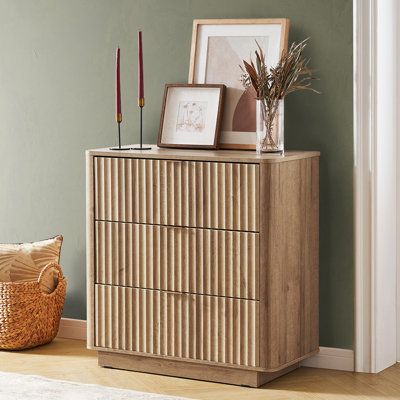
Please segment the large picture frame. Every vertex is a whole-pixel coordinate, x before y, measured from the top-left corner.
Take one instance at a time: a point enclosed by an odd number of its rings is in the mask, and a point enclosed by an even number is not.
[[[166,84],[165,89],[161,115],[159,132],[157,144],[159,147],[205,149],[217,149],[219,144],[220,125],[222,116],[225,87],[223,84]]]
[[[243,59],[248,60],[257,48],[257,43],[261,46],[266,56],[267,66],[274,66],[279,62],[282,52],[287,50],[288,45],[289,19],[218,19],[194,20],[193,28],[189,75],[188,82],[192,84],[226,84],[226,90],[223,121],[222,119],[221,127],[220,148],[229,149],[255,149],[256,135],[256,95],[253,88],[245,91],[240,80],[242,72],[239,66],[243,64]]]

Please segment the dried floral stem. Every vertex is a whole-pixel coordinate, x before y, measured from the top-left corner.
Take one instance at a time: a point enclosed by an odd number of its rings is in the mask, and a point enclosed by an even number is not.
[[[272,136],[273,128],[274,123],[277,112],[279,106],[279,102],[276,102],[271,110],[268,110],[266,104],[263,99],[257,99],[261,101],[260,102],[262,115],[262,118],[264,122],[266,130],[266,135],[264,139],[263,140],[262,145],[265,146],[267,139],[270,144],[272,148],[278,148],[277,143],[276,145],[275,141]]]
[[[263,117],[267,134],[264,139],[263,146],[267,140],[274,148],[278,148],[272,137],[272,131],[279,106],[279,102],[290,93],[301,90],[308,90],[319,93],[311,87],[311,82],[315,79],[312,74],[312,70],[308,67],[309,60],[304,58],[302,54],[307,44],[308,38],[297,44],[293,43],[288,51],[284,53],[276,67],[267,68],[264,52],[256,40],[258,49],[255,53],[256,58],[255,63],[250,59],[250,63],[243,60],[244,68],[241,65],[242,73],[241,79],[243,86],[247,89],[252,86],[255,90],[257,94],[257,99],[261,101],[262,105]]]

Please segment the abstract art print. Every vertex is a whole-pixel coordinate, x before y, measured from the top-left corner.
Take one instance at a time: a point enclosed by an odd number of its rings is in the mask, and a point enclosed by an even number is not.
[[[245,91],[241,82],[241,76],[242,72],[239,66],[243,64],[243,59],[247,59],[257,48],[257,42],[265,53],[267,61],[269,66],[275,66],[278,62],[283,51],[287,49],[288,38],[289,20],[285,19],[236,19],[232,20],[195,20],[193,26],[192,46],[190,64],[189,83],[204,84],[214,84],[218,83],[226,85],[226,93],[224,107],[224,114],[221,127],[220,147],[228,149],[255,149],[256,137],[256,93],[252,89]]]
[[[158,140],[158,147],[202,148],[217,149],[222,115],[225,86],[220,84],[166,84]]]

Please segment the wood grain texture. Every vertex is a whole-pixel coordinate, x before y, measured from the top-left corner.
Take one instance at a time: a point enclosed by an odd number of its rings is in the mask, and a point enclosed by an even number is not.
[[[248,370],[229,368],[219,365],[212,365],[205,367],[202,365],[188,361],[161,359],[150,357],[122,354],[99,351],[99,365],[104,367],[119,368],[135,371],[144,372],[151,372],[158,370],[163,375],[205,380],[213,382],[220,382],[243,386],[258,387],[268,382],[292,371],[298,367],[298,364],[294,364],[279,371],[275,372],[264,372]]]
[[[50,344],[21,352],[1,352],[0,371],[24,374],[38,375],[53,379],[59,379],[89,384],[95,384],[173,396],[179,396],[190,399],[207,400],[339,400],[394,400],[399,398],[400,388],[400,363],[395,365],[378,374],[370,374],[301,367],[290,373],[257,389],[221,384],[191,379],[180,379],[155,374],[161,370],[160,364],[154,364],[151,373],[147,373],[118,370],[113,370],[98,367],[97,352],[85,349],[85,341],[55,338]],[[202,366],[203,379],[207,379],[211,372],[209,368]],[[186,362],[182,366],[176,365],[176,371],[181,370],[184,375]],[[238,382],[241,378],[241,370],[235,375]]]
[[[100,220],[181,226],[249,231],[258,231],[259,166],[251,164],[156,160],[95,157],[95,219]]]
[[[255,233],[205,229],[183,228],[138,224],[95,221],[96,242],[96,283],[143,288],[160,289],[170,291],[203,294],[250,299],[258,299],[259,265],[259,235]]]
[[[319,181],[318,168],[319,160],[318,157],[285,163],[261,166],[261,177],[260,194],[264,200],[263,205],[260,209],[260,242],[267,245],[260,247],[260,315],[261,365],[267,368],[275,368],[318,349],[319,336],[318,314],[319,294],[318,268],[319,256],[318,232],[319,228]]]
[[[88,348],[92,348],[94,344],[94,312],[93,314],[95,300],[94,289],[94,285],[95,277],[94,273],[95,259],[95,254],[94,250],[95,246],[94,219],[94,159],[88,154],[86,154],[86,247],[87,245],[86,258],[87,265],[86,274],[87,302],[87,344]]]
[[[96,347],[102,349],[114,349],[165,356],[248,366],[257,366],[259,362],[258,333],[257,317],[258,313],[258,301],[244,300],[211,296],[182,294],[163,291],[139,289],[105,285],[95,285],[96,305],[96,331],[95,335]]]
[[[108,148],[95,149],[86,151],[87,156],[98,157],[123,158],[138,159],[178,160],[183,161],[190,161],[234,163],[261,164],[266,163],[279,163],[314,157],[317,157],[321,154],[317,151],[286,151],[283,155],[267,153],[259,155],[253,151],[233,150],[212,150],[178,149],[158,148],[152,144],[151,150],[143,151],[131,149],[122,151],[112,150]]]
[[[262,156],[258,158],[253,153],[234,151],[220,151],[154,150],[141,154],[137,152],[111,152],[101,149],[88,152],[87,194],[88,200],[88,291],[89,347],[109,352],[194,363],[205,368],[216,365],[239,370],[274,373],[288,368],[318,351],[319,152],[296,152],[280,157]]]

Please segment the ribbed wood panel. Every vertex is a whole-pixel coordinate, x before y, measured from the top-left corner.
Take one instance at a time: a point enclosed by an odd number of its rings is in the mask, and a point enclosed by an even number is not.
[[[143,288],[150,288],[181,292],[216,295],[252,299],[258,299],[259,267],[259,233],[172,227],[126,223],[96,222],[96,283]]]
[[[95,342],[97,347],[152,354],[248,366],[259,366],[258,344],[258,301],[198,295],[172,293],[161,291],[102,285],[95,285],[96,301],[96,323]]]
[[[259,165],[253,164],[207,162],[123,158],[94,157],[95,179],[95,218],[99,220],[133,222],[180,226],[249,231],[258,231]]]

